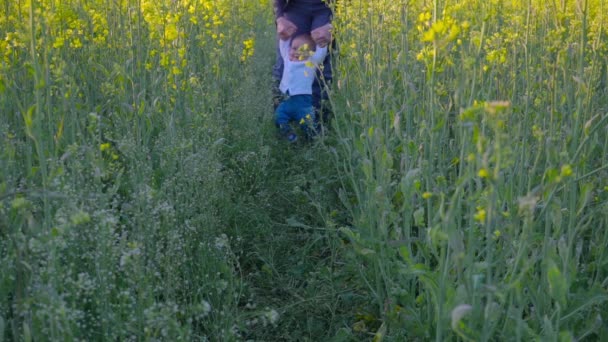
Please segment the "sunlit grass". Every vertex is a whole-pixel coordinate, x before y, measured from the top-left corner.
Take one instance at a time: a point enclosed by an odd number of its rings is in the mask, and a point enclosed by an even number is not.
[[[226,187],[218,141],[225,136],[225,102],[231,97],[255,48],[254,21],[265,8],[243,2],[235,9],[232,1],[116,1],[61,1],[1,2],[0,34],[2,43],[0,102],[2,107],[0,165],[0,251],[2,280],[0,284],[0,340],[166,340],[237,339],[240,325],[237,310],[242,285],[233,267],[237,257],[231,249],[221,214],[215,208],[225,206],[233,190]]]
[[[339,74],[332,98],[337,118],[336,128],[341,148],[337,157],[338,169],[348,187],[341,199],[353,214],[352,225],[341,228],[360,258],[363,288],[374,300],[367,309],[372,317],[361,322],[383,326],[379,333],[397,338],[447,339],[456,336],[464,340],[528,340],[537,338],[552,340],[607,336],[598,318],[605,316],[606,288],[605,256],[601,241],[606,241],[606,142],[605,134],[608,106],[605,95],[606,73],[606,48],[597,43],[606,36],[604,3],[600,1],[563,2],[555,8],[535,1],[513,2],[506,1],[414,2],[377,1],[372,3],[354,2],[338,6],[337,40],[343,42],[336,68]]]
[[[605,134],[608,122],[606,4],[601,0],[561,1],[338,1],[335,8],[334,82],[329,93],[334,116],[327,136],[310,145],[289,148],[273,138],[269,75],[275,54],[271,4],[267,1],[225,0],[135,1],[0,1],[0,340],[329,340],[551,340],[607,340],[608,233],[608,141]]]

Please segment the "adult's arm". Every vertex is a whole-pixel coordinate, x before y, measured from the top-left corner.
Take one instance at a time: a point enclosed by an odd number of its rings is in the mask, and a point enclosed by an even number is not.
[[[280,39],[286,40],[290,38],[295,34],[297,30],[297,26],[287,18],[284,14],[284,10],[287,4],[287,0],[273,0],[273,3],[276,21],[277,33]]]
[[[311,32],[311,36],[315,43],[320,46],[322,47],[326,47],[331,41],[332,37],[332,32],[331,32],[333,27],[331,23],[322,26],[318,28],[317,28]]]

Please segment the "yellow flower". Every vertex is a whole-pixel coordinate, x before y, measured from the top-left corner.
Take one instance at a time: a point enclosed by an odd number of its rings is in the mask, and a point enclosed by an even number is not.
[[[570,165],[568,164],[566,164],[562,166],[560,176],[564,177],[568,177],[572,175],[573,173],[573,171]]]
[[[100,151],[102,151],[102,152],[107,150],[110,149],[111,146],[110,143],[102,143],[100,146]]]
[[[167,41],[172,41],[178,38],[179,35],[178,30],[178,29],[175,23],[170,23],[172,24],[168,24],[165,28],[164,37],[166,40]]]
[[[424,199],[428,199],[431,198],[433,194],[430,192],[425,192],[422,194],[422,198]]]
[[[64,46],[65,39],[62,37],[57,37],[55,40],[54,44],[53,42],[53,48],[60,48]]]
[[[501,234],[500,230],[496,229],[494,232],[494,234],[493,238],[496,239],[500,238]]]
[[[75,38],[74,38],[71,44],[72,47],[78,49],[76,48],[81,48],[83,45],[79,38],[77,37]]]
[[[487,178],[489,177],[489,173],[487,169],[483,168],[479,170],[478,175],[481,178]]]
[[[482,223],[484,223],[486,219],[486,213],[485,209],[482,208],[484,207],[477,207],[477,211],[475,215],[474,216],[475,221]]]
[[[255,42],[254,38],[250,38],[244,41],[243,42],[243,49],[241,57],[241,61],[246,61],[249,57],[253,56],[255,47]]]

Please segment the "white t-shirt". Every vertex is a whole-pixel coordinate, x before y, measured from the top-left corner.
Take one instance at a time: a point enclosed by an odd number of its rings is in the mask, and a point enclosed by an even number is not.
[[[279,45],[280,53],[284,63],[284,69],[280,85],[280,89],[282,93],[289,93],[289,95],[295,95],[312,94],[312,84],[315,78],[317,66],[321,64],[327,54],[327,47],[320,48],[318,45],[314,54],[309,59],[301,61],[291,61],[289,58],[289,53],[291,45],[291,40],[280,40]]]

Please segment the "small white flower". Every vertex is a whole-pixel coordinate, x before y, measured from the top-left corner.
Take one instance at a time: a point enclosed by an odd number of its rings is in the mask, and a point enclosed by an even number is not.
[[[227,235],[225,234],[221,234],[221,236],[217,237],[215,240],[215,247],[219,250],[221,250],[229,246],[229,240]]]
[[[265,314],[266,317],[271,324],[274,325],[278,322],[280,316],[278,312],[275,310],[274,309],[267,311]]]
[[[203,317],[208,315],[211,311],[211,307],[210,303],[204,300],[203,300],[201,304],[202,309],[202,313]]]

